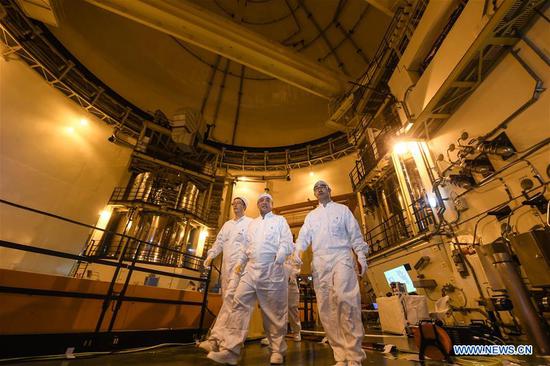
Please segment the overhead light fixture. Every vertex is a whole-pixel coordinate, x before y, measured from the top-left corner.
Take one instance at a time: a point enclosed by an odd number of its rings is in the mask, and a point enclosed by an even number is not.
[[[80,121],[80,125],[83,126],[87,126],[89,123],[87,119],[85,118],[81,118]]]
[[[103,210],[99,212],[100,217],[103,218],[109,217],[111,214],[111,210]]]
[[[402,155],[406,154],[409,150],[407,144],[407,143],[402,141],[395,144],[393,150],[396,154],[401,155]]]

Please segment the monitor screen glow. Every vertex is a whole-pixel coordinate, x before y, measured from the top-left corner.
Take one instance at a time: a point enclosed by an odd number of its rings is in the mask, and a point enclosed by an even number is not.
[[[416,290],[408,273],[403,264],[400,266],[395,268],[384,272],[384,274],[388,283],[395,282],[405,283],[408,292],[415,292]]]

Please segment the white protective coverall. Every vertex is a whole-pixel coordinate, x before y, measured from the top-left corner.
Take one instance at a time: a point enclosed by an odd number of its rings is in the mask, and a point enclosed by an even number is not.
[[[366,255],[369,249],[362,237],[359,225],[347,206],[330,201],[325,206],[321,204],[307,215],[296,242],[297,253],[305,251],[311,243],[313,252],[312,275],[320,319],[334,353],[334,357],[337,362],[359,363],[365,358],[365,354],[361,347],[364,331],[361,316],[361,303],[359,287],[352,250],[356,253],[361,264],[363,274],[366,267]]]
[[[248,228],[253,219],[245,215],[238,219],[233,219],[226,222],[218,234],[215,242],[209,251],[207,257],[215,258],[223,251],[223,258],[221,272],[222,290],[223,302],[214,325],[211,329],[208,341],[218,344],[222,340],[224,327],[233,304],[233,296],[239,281],[239,276],[234,274],[234,270],[241,257],[241,253],[247,244],[246,240]]]
[[[226,323],[224,336],[220,349],[232,352],[233,354],[238,355],[248,333],[250,319],[257,300],[258,300],[262,314],[264,329],[271,344],[273,353],[285,354],[287,347],[285,340],[287,321],[288,299],[288,279],[284,266],[285,258],[292,253],[293,249],[292,235],[288,223],[284,217],[269,212],[262,218],[261,216],[253,220],[248,229],[248,244],[242,254],[241,261],[244,268],[234,296],[233,307]]]
[[[301,326],[299,308],[299,302],[300,294],[298,284],[297,277],[300,273],[300,266],[295,263],[292,257],[289,257],[285,263],[285,268],[287,272],[289,277],[288,288],[288,320],[290,327],[295,339],[298,340],[301,330]]]

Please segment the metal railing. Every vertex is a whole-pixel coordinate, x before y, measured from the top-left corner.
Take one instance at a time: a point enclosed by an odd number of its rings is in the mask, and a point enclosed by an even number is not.
[[[333,160],[338,159],[351,153],[355,149],[348,140],[347,134],[337,133],[328,137],[314,141],[293,146],[272,148],[272,149],[239,148],[228,146],[223,146],[219,165],[229,169],[259,171],[286,171],[323,163]]]
[[[25,15],[15,0],[0,0],[0,6],[6,11],[6,15],[0,19],[0,42],[6,46],[1,52],[3,57],[18,56],[25,62],[53,87],[57,89],[91,114],[113,126],[122,134],[134,138],[138,138],[146,121],[154,121],[154,116],[140,109],[114,91],[109,86],[104,84],[60,43],[45,25],[33,21]],[[205,142],[220,150],[222,157],[219,163],[224,168],[255,171],[280,171],[305,167],[310,165],[338,159],[352,152],[353,148],[348,142],[345,134],[339,133],[295,146],[268,148],[260,152],[242,147],[229,145],[223,146],[212,141]],[[191,158],[204,164],[202,171],[206,174],[212,174],[211,159],[204,152],[199,150],[194,153],[182,154],[186,158]],[[156,146],[151,146],[148,153],[169,161],[173,158],[162,149],[153,151]],[[186,159],[186,163],[193,163],[193,159]],[[182,156],[178,151],[178,158]]]
[[[171,210],[185,214],[189,214],[205,222],[208,217],[207,207],[201,203],[198,199],[194,200],[187,197],[180,197],[176,191],[165,188],[143,188],[127,189],[127,187],[115,187],[109,200],[109,204],[115,204],[144,203],[156,206],[165,210]]]
[[[366,241],[370,248],[369,256],[371,255],[399,244],[414,237],[415,233],[419,234],[428,232],[436,223],[434,214],[432,208],[428,205],[426,197],[421,197],[412,203],[409,207],[412,217],[412,223],[405,210],[391,216],[387,219],[367,232],[365,236]]]
[[[363,74],[357,79],[352,87],[343,95],[331,102],[329,106],[330,116],[334,114],[349,97],[353,95],[353,103],[349,105],[350,109],[342,115],[350,118],[349,114],[355,112],[372,116],[382,103],[388,92],[387,83],[407,45],[428,4],[428,0],[413,0],[406,3],[398,8],[379,45],[369,65]]]
[[[84,263],[88,264],[92,263],[115,268],[110,283],[106,293],[83,293],[75,291],[63,291],[13,287],[0,287],[0,292],[9,293],[23,293],[41,296],[68,297],[74,297],[104,300],[99,313],[95,329],[95,333],[99,340],[99,333],[112,332],[118,314],[122,304],[128,302],[163,303],[177,305],[192,305],[201,307],[199,323],[196,331],[198,336],[205,334],[204,320],[207,309],[207,298],[211,272],[203,269],[203,259],[172,248],[160,248],[166,253],[172,253],[173,258],[177,258],[190,265],[183,267],[198,273],[194,276],[176,273],[140,266],[138,262],[146,262],[139,255],[141,247],[152,248],[159,248],[160,246],[126,235],[100,228],[58,215],[14,203],[0,198],[0,203],[25,212],[51,218],[80,227],[102,231],[120,237],[124,243],[118,256],[113,256],[113,260],[102,258],[94,254],[90,246],[81,254],[76,254],[2,240],[0,240],[0,247],[6,248],[53,257],[73,260],[80,264]],[[203,294],[202,301],[174,300],[131,296],[127,296],[127,292],[133,272],[141,272],[181,279],[196,281],[201,284],[200,289]],[[121,290],[116,293],[115,286],[123,268],[126,274]],[[112,312],[109,323],[106,330],[103,325],[108,311]]]
[[[357,191],[371,171],[375,168],[382,159],[385,158],[390,151],[390,143],[388,140],[388,136],[392,136],[395,130],[396,129],[390,126],[386,126],[384,130],[380,131],[371,142],[366,144],[362,150],[361,155],[361,159],[356,161],[354,166],[349,174],[352,186],[355,192]]]
[[[127,239],[122,237],[117,241],[112,241],[105,245],[98,243],[93,243],[87,246],[88,249],[95,245],[95,250],[86,250],[88,257],[111,259],[117,259],[123,256],[125,260],[131,261],[135,260],[136,262],[150,264],[201,271],[202,268],[203,258],[195,256],[186,252],[184,247],[168,247],[164,245],[132,239]]]
[[[1,19],[1,40],[8,48],[2,52],[4,57],[14,54],[18,56],[37,72],[51,85],[93,115],[129,135],[134,137],[138,137],[144,119],[150,119],[150,115],[130,103],[104,84],[71,55],[48,30],[46,26],[34,21],[27,17],[14,0],[1,0],[0,4],[7,14]]]

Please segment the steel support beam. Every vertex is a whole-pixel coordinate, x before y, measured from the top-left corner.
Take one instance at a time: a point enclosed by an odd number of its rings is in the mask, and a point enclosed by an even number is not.
[[[395,12],[392,8],[392,5],[396,4],[395,3],[395,1],[391,0],[366,0],[367,3],[383,13],[390,17],[394,16]]]
[[[319,96],[327,99],[335,97],[343,93],[346,87],[347,79],[344,75],[329,69],[318,63],[307,59],[302,55],[284,46],[235,23],[229,19],[214,14],[186,0],[86,0],[91,4],[135,21],[210,51]]]

